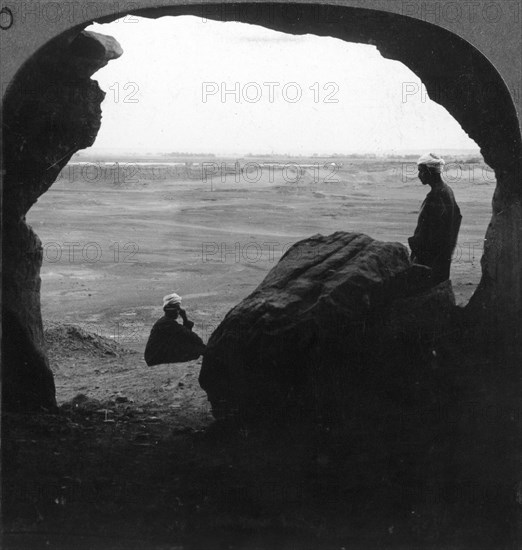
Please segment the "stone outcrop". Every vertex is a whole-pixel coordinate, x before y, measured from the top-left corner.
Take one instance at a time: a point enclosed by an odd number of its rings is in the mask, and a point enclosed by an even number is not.
[[[105,94],[90,77],[94,72],[122,54],[121,47],[113,38],[89,32],[76,32],[49,43],[38,57],[27,65],[6,98],[4,113],[4,152],[3,227],[2,236],[3,256],[2,307],[3,343],[2,356],[3,404],[10,409],[52,409],[56,405],[53,379],[46,356],[40,308],[40,268],[42,261],[42,244],[25,219],[26,212],[50,186],[75,152],[93,144],[101,123],[101,103]]]
[[[376,241],[363,234],[338,232],[328,236],[318,235],[296,243],[281,259],[255,291],[229,312],[209,340],[200,375],[200,385],[206,391],[216,417],[236,416],[248,423],[287,416],[293,407],[299,415],[318,417],[349,415],[350,408],[364,396],[374,402],[378,397],[367,390],[375,385],[394,387],[393,380],[403,380],[403,394],[411,393],[415,378],[410,371],[416,368],[418,377],[422,372],[418,365],[431,362],[435,335],[445,330],[456,305],[449,281],[429,290],[425,281],[430,269],[411,264],[407,249],[401,244]]]

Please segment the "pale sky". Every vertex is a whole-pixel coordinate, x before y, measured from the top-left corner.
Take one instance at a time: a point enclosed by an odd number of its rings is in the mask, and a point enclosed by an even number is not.
[[[478,149],[476,145],[443,107],[429,100],[415,74],[400,62],[384,59],[374,46],[345,42],[338,39],[311,35],[293,36],[245,23],[204,21],[195,16],[178,16],[153,20],[134,17],[132,23],[122,20],[104,25],[95,24],[87,29],[116,37],[125,53],[93,75],[107,95],[102,105],[103,122],[94,146],[87,151],[94,152],[109,148],[139,152],[174,151],[224,154],[237,153],[283,153],[300,154],[321,153],[384,152],[408,150]],[[221,96],[228,90],[236,90],[238,94],[231,93]]]

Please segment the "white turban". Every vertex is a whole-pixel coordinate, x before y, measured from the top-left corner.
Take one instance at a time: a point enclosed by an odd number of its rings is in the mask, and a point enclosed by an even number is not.
[[[440,157],[432,153],[426,153],[419,158],[417,162],[418,165],[426,165],[429,169],[439,173],[441,173],[442,169],[446,162]]]
[[[168,295],[164,296],[163,301],[163,307],[167,306],[168,305],[174,305],[178,304],[181,305],[182,298],[177,294],[173,293]]]

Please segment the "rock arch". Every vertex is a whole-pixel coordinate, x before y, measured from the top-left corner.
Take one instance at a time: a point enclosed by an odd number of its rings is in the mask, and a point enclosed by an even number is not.
[[[482,263],[482,280],[468,307],[475,317],[482,317],[496,329],[498,335],[510,334],[504,341],[512,355],[519,352],[522,303],[522,184],[521,180],[522,152],[521,127],[511,93],[499,73],[486,57],[466,40],[442,27],[390,11],[321,3],[283,4],[252,3],[154,6],[153,0],[142,0],[143,9],[135,10],[133,14],[154,18],[169,15],[195,15],[222,21],[242,21],[293,34],[309,33],[375,45],[383,56],[403,62],[422,79],[432,99],[444,106],[478,144],[486,161],[495,170],[497,185]],[[10,408],[26,409],[51,408],[55,406],[54,385],[45,354],[40,308],[40,271],[42,252],[40,240],[25,222],[25,215],[41,194],[46,191],[75,152],[93,143],[101,123],[100,104],[105,94],[89,76],[123,52],[115,40],[82,30],[92,22],[79,16],[76,26],[49,42],[31,57],[16,74],[5,96],[3,107],[4,132],[3,247],[3,394],[4,404]],[[108,4],[106,12],[96,21],[109,22],[124,15]]]

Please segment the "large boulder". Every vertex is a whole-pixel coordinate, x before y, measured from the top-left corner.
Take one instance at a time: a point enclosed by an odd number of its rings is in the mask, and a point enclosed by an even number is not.
[[[337,232],[328,236],[317,235],[294,244],[269,273],[256,290],[230,311],[212,335],[207,346],[199,379],[201,387],[206,391],[216,417],[238,416],[247,423],[287,416],[291,411],[316,417],[351,415],[356,404],[380,391],[386,384],[386,376],[412,385],[424,371],[414,368],[420,361],[430,365],[433,359],[434,334],[443,331],[456,304],[449,281],[431,289],[427,286],[429,268],[412,264],[406,247],[399,243],[380,242],[360,233]]]

